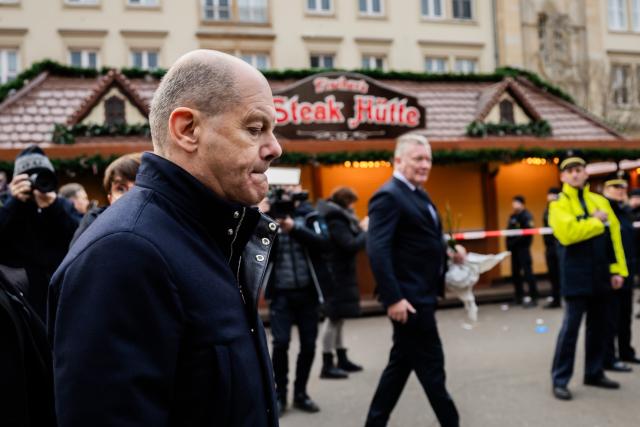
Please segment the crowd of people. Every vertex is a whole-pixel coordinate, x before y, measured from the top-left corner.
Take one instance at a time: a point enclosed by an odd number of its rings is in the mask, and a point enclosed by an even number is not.
[[[307,386],[321,331],[322,379],[344,381],[364,367],[349,358],[344,332],[348,319],[361,315],[355,256],[365,248],[377,286],[376,291],[394,330],[389,360],[372,395],[365,426],[386,426],[410,374],[414,371],[441,426],[459,426],[459,413],[446,385],[444,354],[435,314],[448,266],[466,262],[465,248],[446,244],[439,211],[424,188],[432,168],[432,150],[426,138],[413,133],[399,137],[395,146],[393,176],[370,198],[368,216],[359,220],[353,211],[359,195],[350,187],[339,187],[314,207],[299,184],[269,189],[265,172],[282,151],[274,135],[275,111],[268,81],[250,65],[225,53],[201,50],[187,53],[170,68],[154,95],[149,114],[154,152],[121,156],[106,168],[103,184],[109,206],[94,206],[80,184],[71,183],[58,188],[54,166],[39,147],[29,147],[18,155],[11,180],[0,173],[0,230],[0,319],[2,395],[5,425],[36,426],[275,426],[289,405],[289,350],[293,326],[297,327],[300,343],[291,393],[293,407],[313,414],[321,408],[310,396]],[[585,160],[573,153],[560,163],[561,188],[550,188],[543,222],[554,230],[544,241],[553,292],[550,307],[565,307],[552,368],[553,395],[568,401],[578,333],[583,315],[587,316],[585,384],[614,389],[619,385],[605,376],[604,370],[630,371],[628,363],[640,363],[631,344],[632,297],[638,241],[632,225],[640,212],[640,193],[633,193],[627,205],[627,181],[619,174],[605,182],[603,197],[588,190]],[[528,307],[536,306],[539,295],[532,269],[530,235],[509,238],[516,302]],[[535,224],[522,196],[515,196],[508,229],[532,228]],[[263,291],[268,304],[272,341],[271,354],[257,308]]]

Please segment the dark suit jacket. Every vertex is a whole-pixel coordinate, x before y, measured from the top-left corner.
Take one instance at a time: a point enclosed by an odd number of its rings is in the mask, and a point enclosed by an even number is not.
[[[369,204],[369,213],[370,221],[368,233],[367,249],[381,302],[387,307],[405,298],[413,305],[429,305],[436,304],[438,294],[443,292],[447,256],[440,218],[436,222],[428,207],[431,202],[425,191],[412,191],[407,185],[396,178],[392,178],[375,193]],[[436,216],[438,212],[433,205]]]

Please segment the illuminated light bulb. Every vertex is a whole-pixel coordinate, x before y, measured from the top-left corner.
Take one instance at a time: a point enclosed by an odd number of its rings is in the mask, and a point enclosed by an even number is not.
[[[373,161],[369,161],[368,163],[367,161],[367,164],[369,168],[373,168],[374,167],[374,163]]]
[[[375,161],[374,164],[375,167],[378,168],[380,167],[380,161]]]
[[[554,165],[555,164],[558,164],[560,159],[557,157],[556,156],[553,160]]]
[[[351,162],[349,161],[345,161],[344,164],[345,167],[350,168],[351,166]]]
[[[355,161],[353,163],[353,167],[355,168],[359,168],[360,166],[359,162]]]

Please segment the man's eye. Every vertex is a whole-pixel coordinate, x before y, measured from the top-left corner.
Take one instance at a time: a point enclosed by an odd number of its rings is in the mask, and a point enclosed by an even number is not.
[[[258,127],[249,127],[248,130],[250,134],[255,136],[260,134],[262,129]]]

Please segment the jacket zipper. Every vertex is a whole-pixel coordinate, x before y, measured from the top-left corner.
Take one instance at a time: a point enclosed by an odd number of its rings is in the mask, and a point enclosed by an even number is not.
[[[238,223],[235,229],[234,236],[231,243],[230,249],[229,264],[233,258],[234,249],[234,245],[238,235],[244,219],[246,211],[246,208],[242,207],[242,214]],[[242,259],[242,256],[240,256],[238,262],[236,273],[236,283],[244,305],[246,305],[246,301],[245,297],[240,280],[240,271]]]

